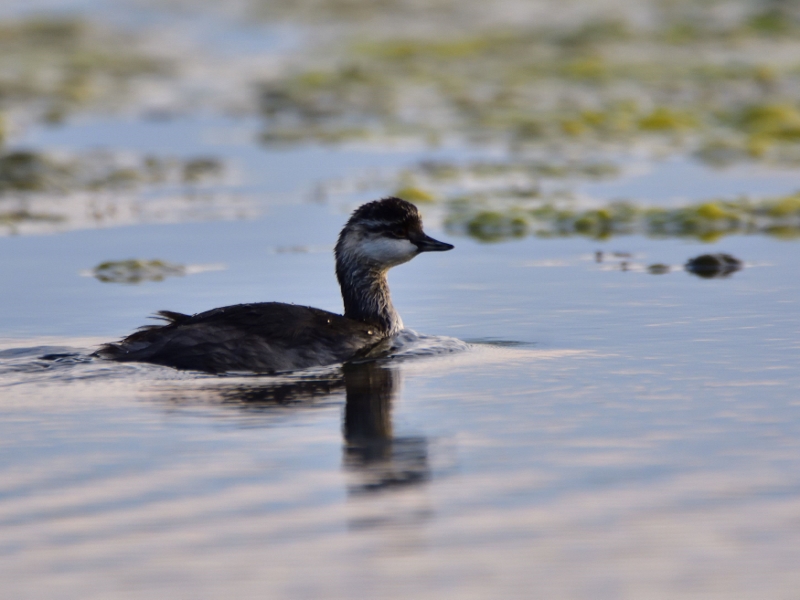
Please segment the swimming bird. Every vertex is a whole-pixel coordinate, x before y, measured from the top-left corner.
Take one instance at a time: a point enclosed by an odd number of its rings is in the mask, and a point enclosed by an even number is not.
[[[386,276],[389,269],[409,261],[422,252],[451,250],[453,246],[430,237],[424,233],[419,212],[413,204],[398,198],[392,197],[365,203],[354,211],[340,233],[334,251],[337,277],[344,302],[344,316],[310,307],[274,302],[242,304],[218,308],[192,315],[160,310],[156,315],[167,324],[145,326],[118,342],[104,345],[95,354],[100,357],[121,362],[143,362],[211,373],[238,372],[273,373],[341,363],[364,356],[375,346],[403,329],[403,323],[392,303]]]

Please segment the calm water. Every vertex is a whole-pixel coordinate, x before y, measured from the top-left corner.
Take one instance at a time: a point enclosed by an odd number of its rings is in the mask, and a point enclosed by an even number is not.
[[[600,244],[582,239],[536,240],[484,245],[430,231],[457,244],[451,254],[423,256],[391,273],[391,285],[406,325],[422,333],[466,340],[470,348],[455,353],[444,339],[413,347],[399,360],[288,378],[212,378],[148,366],[112,365],[84,358],[95,343],[127,333],[160,307],[192,312],[227,303],[276,299],[340,309],[329,248],[346,214],[331,204],[296,204],[269,208],[261,218],[240,221],[136,226],[0,239],[3,288],[0,429],[0,550],[4,597],[317,597],[529,597],[533,590],[546,597],[792,597],[796,590],[800,540],[800,420],[798,244],[757,237],[733,237],[712,245],[631,237]],[[149,256],[190,263],[224,263],[228,269],[137,285],[105,284],[79,273],[105,259]],[[712,249],[745,259],[745,269],[725,279],[700,279],[679,269],[684,260]],[[624,272],[617,257],[595,263],[598,248],[633,253]],[[677,266],[675,271],[655,277],[642,269],[653,261]],[[275,252],[275,248],[300,245],[309,252]]]
[[[140,222],[94,224],[44,235],[0,236],[0,598],[593,598],[797,598],[800,559],[800,243],[755,236],[728,237],[715,243],[623,237],[603,242],[578,238],[483,244],[443,232],[436,209],[425,212],[429,234],[456,244],[454,252],[420,257],[389,276],[395,302],[407,327],[427,336],[406,344],[394,359],[276,377],[211,377],[144,365],[116,365],[88,358],[94,346],[132,331],[157,309],[193,312],[232,303],[273,299],[341,310],[330,249],[350,209],[372,195],[355,189],[320,198],[318,184],[383,169],[397,170],[423,159],[467,160],[471,150],[365,149],[266,151],[253,143],[258,124],[246,119],[199,117],[154,122],[120,118],[88,119],[57,129],[33,128],[19,146],[81,150],[103,147],[186,156],[207,152],[232,163],[238,176],[214,192],[237,200],[232,213],[212,193],[201,211],[151,199],[154,209]],[[788,193],[800,184],[798,172],[710,171],[686,159],[672,159],[583,190],[604,198],[626,196],[661,204],[718,195]],[[137,257],[215,266],[215,270],[134,285],[102,283],[85,273],[102,261]],[[686,259],[709,252],[727,252],[745,261],[744,269],[725,278],[701,279],[682,270]],[[673,267],[668,274],[651,275],[645,267],[656,262]]]

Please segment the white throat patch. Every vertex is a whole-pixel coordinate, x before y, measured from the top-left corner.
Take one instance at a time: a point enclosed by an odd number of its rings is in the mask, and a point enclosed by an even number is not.
[[[416,245],[405,239],[394,239],[383,237],[369,239],[362,239],[355,247],[356,252],[363,256],[388,267],[395,266],[407,262],[417,255],[419,251]]]

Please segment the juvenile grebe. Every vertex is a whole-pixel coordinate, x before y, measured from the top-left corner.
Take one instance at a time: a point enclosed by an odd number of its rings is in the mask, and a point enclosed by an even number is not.
[[[368,203],[355,210],[340,233],[335,249],[336,271],[344,303],[344,316],[314,308],[274,302],[228,306],[192,315],[163,311],[156,314],[168,324],[147,326],[118,342],[104,345],[97,352],[97,356],[118,361],[147,362],[182,369],[220,373],[230,371],[269,373],[301,369],[343,362],[363,355],[382,340],[399,332],[404,326],[392,304],[386,277],[388,269],[411,260],[421,252],[450,250],[454,246],[433,239],[423,232],[421,219],[416,206],[398,198],[387,198]]]

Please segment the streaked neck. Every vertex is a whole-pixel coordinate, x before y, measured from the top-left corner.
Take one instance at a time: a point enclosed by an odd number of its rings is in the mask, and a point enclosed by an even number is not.
[[[367,266],[354,266],[338,260],[336,272],[341,289],[344,305],[344,316],[359,321],[375,325],[386,336],[391,336],[403,329],[402,321],[392,304],[386,274],[388,270]]]

